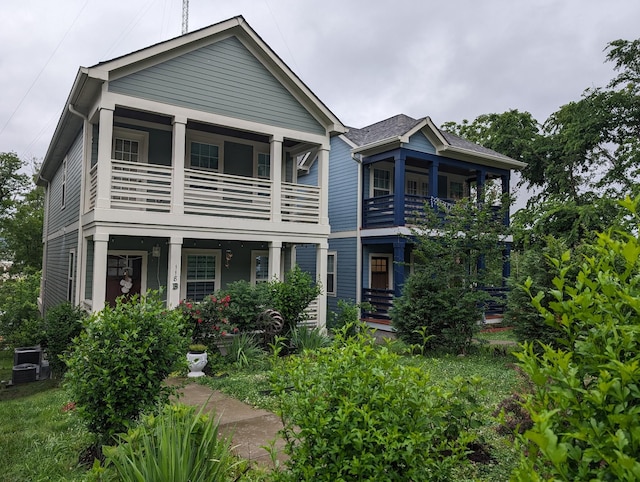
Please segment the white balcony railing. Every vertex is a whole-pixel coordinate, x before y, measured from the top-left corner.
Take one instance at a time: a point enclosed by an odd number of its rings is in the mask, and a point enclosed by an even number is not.
[[[314,223],[319,223],[320,197],[320,188],[316,186],[311,186],[289,183],[282,183],[282,217],[283,221],[293,222]]]
[[[184,172],[184,195],[182,200],[177,200],[183,207],[184,214],[228,217],[261,220],[273,219],[272,180],[246,177],[186,168]],[[173,168],[168,166],[112,160],[111,176],[110,209],[117,209],[170,213],[174,212],[172,204]],[[284,222],[305,223],[318,223],[320,207],[320,187],[282,182],[281,218]],[[95,164],[89,172],[88,205],[89,210],[95,209],[97,204],[98,170]]]
[[[111,194],[111,209],[141,210],[159,212],[171,212],[171,190],[172,168],[167,166],[112,160]]]
[[[185,214],[202,214],[219,216],[248,218],[269,220],[271,216],[271,180],[243,177],[185,168],[184,209]]]

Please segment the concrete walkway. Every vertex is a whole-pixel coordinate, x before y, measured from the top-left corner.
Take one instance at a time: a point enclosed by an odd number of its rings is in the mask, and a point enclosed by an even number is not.
[[[220,432],[225,435],[231,435],[235,454],[242,458],[266,467],[273,467],[270,454],[262,446],[270,446],[274,440],[279,462],[283,462],[287,458],[283,451],[284,441],[276,434],[282,427],[281,419],[269,411],[254,408],[219,391],[215,391],[197,383],[191,379],[182,378],[180,379],[172,379],[169,383],[181,386],[179,402],[189,405],[200,407],[205,405],[205,412],[213,411],[220,420],[219,424]]]

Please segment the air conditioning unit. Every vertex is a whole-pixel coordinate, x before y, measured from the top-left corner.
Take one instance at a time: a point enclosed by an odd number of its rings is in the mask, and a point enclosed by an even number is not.
[[[16,384],[32,382],[36,381],[37,377],[38,365],[30,363],[23,363],[13,367],[12,376],[12,384]]]
[[[34,364],[40,366],[42,359],[42,350],[39,344],[35,346],[25,347],[19,347],[14,349],[14,366],[18,365],[27,364]]]

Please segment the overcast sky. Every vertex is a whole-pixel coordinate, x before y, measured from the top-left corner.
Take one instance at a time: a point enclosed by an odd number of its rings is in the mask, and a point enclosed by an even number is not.
[[[640,0],[322,0],[190,0],[189,30],[195,30],[240,14],[346,126],[362,127],[402,112],[413,117],[430,116],[436,122],[471,120],[481,114],[517,109],[530,112],[541,122],[562,105],[579,97],[585,88],[605,85],[614,75],[611,64],[604,64],[606,43],[615,39],[640,39]],[[25,160],[42,159],[79,67],[93,65],[181,34],[182,0],[0,0],[0,152],[13,151]]]

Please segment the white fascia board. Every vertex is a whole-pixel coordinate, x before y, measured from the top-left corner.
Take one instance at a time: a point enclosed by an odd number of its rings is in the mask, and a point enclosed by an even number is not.
[[[329,132],[342,133],[346,132],[346,128],[342,123],[302,81],[262,39],[247,23],[243,17],[238,17],[240,21],[239,25],[252,40],[267,55],[269,60],[283,73],[287,76],[288,80],[294,85],[299,92],[303,93],[306,98],[312,102],[314,108],[326,118],[323,123]]]
[[[451,145],[442,148],[438,148],[438,153],[442,153],[446,154],[453,153],[448,157],[456,158],[460,156],[467,157],[461,160],[471,161],[474,159],[481,159],[485,161],[488,166],[506,169],[521,169],[527,166],[527,163],[526,163],[512,159],[466,149],[452,146]]]
[[[417,132],[423,129],[428,124],[427,121],[428,117],[427,119],[424,119],[419,123],[400,137],[401,141],[401,142],[406,144],[410,142],[410,137],[416,133]]]
[[[352,148],[352,150],[357,148],[358,147],[357,144],[356,144],[343,134],[337,137],[340,139]]]
[[[449,146],[448,142],[439,129],[435,124],[429,116],[425,118],[426,123],[425,127],[429,128],[424,132],[428,139],[433,142],[436,141],[437,145],[444,146]]]
[[[360,234],[361,238],[395,236],[401,235],[402,236],[412,236],[412,230],[405,226],[400,227],[379,228],[367,229],[361,229]]]
[[[399,136],[395,136],[379,140],[353,149],[352,152],[354,154],[362,152],[397,142],[399,143],[402,142],[402,138]]]
[[[190,44],[196,44],[202,40],[241,25],[241,17],[235,17],[211,26],[173,38],[122,56],[112,60],[92,66],[91,69],[102,69],[110,72],[136,64],[157,56],[161,56],[171,51]]]

